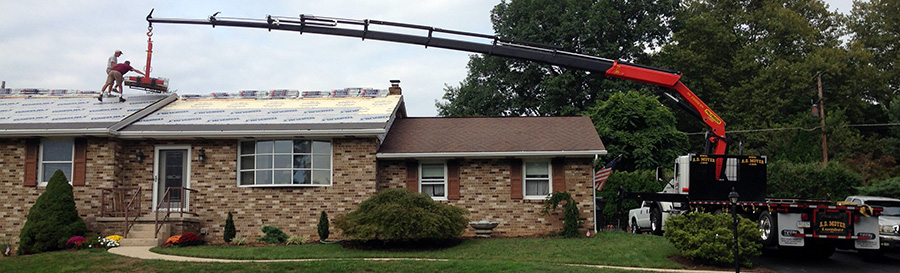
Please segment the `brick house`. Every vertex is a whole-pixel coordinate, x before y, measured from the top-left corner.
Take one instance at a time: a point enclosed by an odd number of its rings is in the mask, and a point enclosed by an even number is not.
[[[210,241],[221,241],[226,215],[232,211],[239,237],[260,238],[262,225],[280,226],[287,234],[315,239],[319,212],[326,211],[332,219],[353,210],[366,198],[385,188],[404,188],[428,194],[440,202],[467,208],[473,221],[485,219],[500,222],[494,233],[503,236],[527,236],[559,231],[562,226],[562,213],[539,214],[548,192],[569,191],[579,203],[586,228],[593,227],[592,159],[607,152],[588,117],[407,118],[399,86],[389,90],[349,89],[330,92],[244,91],[239,94],[216,93],[206,97],[167,95],[133,95],[125,102],[98,102],[94,95],[62,90],[0,90],[0,218],[0,237],[16,241],[29,209],[42,192],[51,173],[60,168],[73,184],[77,208],[92,234],[125,234],[125,223],[149,224],[160,230],[160,238],[192,230]],[[339,231],[332,230],[333,237],[340,237]]]

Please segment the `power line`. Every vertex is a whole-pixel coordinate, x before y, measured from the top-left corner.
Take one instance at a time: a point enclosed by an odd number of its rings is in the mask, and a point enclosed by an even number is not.
[[[750,129],[744,130],[732,130],[727,133],[747,133],[760,132],[779,131],[796,130],[809,131],[807,132],[818,130],[822,127],[820,126],[816,126],[809,128],[794,127],[778,128]],[[877,124],[858,124],[842,125],[837,127],[881,127],[900,126],[900,123],[879,123]],[[707,132],[695,132],[693,133],[686,133],[686,135],[703,135]]]

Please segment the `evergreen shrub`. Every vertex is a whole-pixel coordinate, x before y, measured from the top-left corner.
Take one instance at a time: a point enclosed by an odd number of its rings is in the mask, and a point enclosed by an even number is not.
[[[857,188],[858,195],[881,196],[886,197],[896,198],[900,198],[900,177],[896,177],[892,178],[873,181],[870,185]]]
[[[404,189],[388,189],[380,192],[361,203],[358,209],[336,219],[335,224],[347,236],[364,240],[379,240],[389,242],[397,242],[427,240],[444,240],[456,238],[465,231],[468,220],[465,216],[469,212],[465,209],[433,201],[429,196]]]
[[[557,235],[569,238],[581,237],[582,235],[578,230],[583,222],[580,218],[580,213],[577,206],[577,202],[573,199],[569,193],[565,192],[556,192],[551,195],[550,199],[546,200],[544,207],[543,214],[549,215],[551,211],[556,209],[561,202],[565,202],[564,217],[564,222],[563,229]]]
[[[692,212],[687,214],[668,217],[666,224],[665,237],[679,250],[684,257],[701,263],[722,266],[734,265],[734,261],[733,248],[734,250],[733,219],[731,214],[723,213],[714,215],[709,213]],[[751,268],[752,264],[749,257],[761,255],[761,238],[758,226],[754,221],[741,217],[738,226],[739,253],[741,258],[741,265]]]
[[[77,211],[75,204],[73,191],[62,171],[57,170],[49,180],[44,192],[39,196],[35,203],[30,209],[23,227],[20,232],[20,244],[17,251],[19,255],[32,254],[50,251],[65,249],[67,241],[74,236],[84,236],[87,228]]]
[[[320,215],[320,216],[317,228],[318,233],[320,241],[324,241],[328,239],[329,235],[329,225],[327,213],[323,210]]]
[[[805,198],[824,198],[828,196],[833,200],[841,200],[856,193],[855,187],[861,186],[863,178],[838,162],[830,162],[823,168],[819,162],[807,163],[793,163],[786,161],[774,161],[767,165],[767,197]]]
[[[288,238],[289,238],[280,228],[276,227],[268,226],[264,226],[261,230],[265,233],[265,237],[258,238],[258,241],[264,242],[272,244],[276,244],[285,243]]]
[[[230,242],[235,238],[236,234],[236,230],[234,225],[232,213],[230,212],[229,212],[225,223],[224,232],[224,238],[223,238],[225,242]]]

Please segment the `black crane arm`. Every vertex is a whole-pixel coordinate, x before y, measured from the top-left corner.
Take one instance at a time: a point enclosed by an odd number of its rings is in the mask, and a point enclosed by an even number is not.
[[[218,13],[214,14],[207,19],[188,19],[152,18],[152,10],[146,19],[150,24],[157,23],[188,24],[254,28],[331,35],[420,45],[531,61],[603,74],[608,77],[618,78],[660,86],[670,90],[669,94],[677,94],[681,99],[672,98],[685,108],[700,118],[709,128],[713,135],[707,140],[715,146],[712,153],[721,155],[725,153],[726,147],[724,123],[714,112],[680,81],[681,73],[669,70],[564,51],[552,46],[506,39],[497,36],[443,29],[426,26],[376,20],[361,20],[303,15],[296,17],[268,16],[264,19],[236,18],[217,17]],[[419,35],[369,30],[371,25],[379,25],[392,27],[427,31],[427,35]],[[434,36],[435,33],[467,37],[471,40],[452,39]],[[489,40],[489,42],[474,42],[472,38]]]

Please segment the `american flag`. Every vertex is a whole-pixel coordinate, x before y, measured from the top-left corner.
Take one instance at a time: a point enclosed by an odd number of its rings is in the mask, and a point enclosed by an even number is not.
[[[615,158],[609,162],[601,169],[594,174],[594,186],[597,191],[602,191],[602,189],[609,177],[612,171],[612,169],[622,155],[620,155]]]

